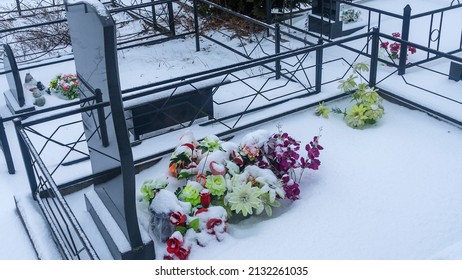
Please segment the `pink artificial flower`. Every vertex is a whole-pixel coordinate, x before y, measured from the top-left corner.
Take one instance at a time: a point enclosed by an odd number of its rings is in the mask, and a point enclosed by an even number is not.
[[[381,48],[388,49],[389,43],[387,40],[386,42],[382,42],[380,45]]]
[[[246,155],[248,156],[250,160],[253,160],[259,155],[260,151],[258,147],[254,145],[250,146],[247,146],[247,145],[243,147],[241,151],[241,154]]]
[[[210,170],[213,175],[225,175],[227,171],[225,167],[223,165],[216,162],[215,161],[211,161],[209,165]]]
[[[400,43],[396,42],[390,45],[390,51],[394,53],[398,53],[400,49]]]
[[[412,54],[416,53],[416,51],[417,51],[415,47],[409,46],[408,45],[408,49],[411,53]]]
[[[396,33],[392,33],[392,36],[396,38],[400,38],[401,36],[402,35],[398,32],[394,32]]]

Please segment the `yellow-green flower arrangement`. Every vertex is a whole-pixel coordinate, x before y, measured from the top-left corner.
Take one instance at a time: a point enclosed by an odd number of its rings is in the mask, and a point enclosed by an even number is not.
[[[345,80],[340,81],[340,85],[337,87],[345,93],[352,93],[352,102],[355,102],[347,111],[346,107],[343,111],[339,108],[334,108],[331,110],[324,105],[324,103],[320,103],[315,110],[316,115],[328,118],[330,110],[331,111],[338,114],[343,114],[348,125],[353,128],[363,128],[368,125],[372,125],[376,124],[378,120],[382,118],[384,113],[384,108],[382,104],[382,99],[375,88],[371,87],[364,82],[358,84],[355,80],[359,77],[355,73],[369,72],[368,66],[364,63],[358,63],[353,66],[354,73],[352,74]]]

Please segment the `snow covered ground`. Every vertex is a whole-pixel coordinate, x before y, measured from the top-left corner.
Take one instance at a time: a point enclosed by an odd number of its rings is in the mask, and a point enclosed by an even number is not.
[[[300,200],[284,204],[274,211],[273,217],[252,217],[237,224],[229,224],[228,233],[222,242],[214,242],[206,247],[195,247],[191,252],[190,259],[362,259],[462,259],[462,159],[462,130],[425,114],[385,101],[385,115],[376,126],[361,131],[349,128],[341,117],[332,115],[328,120],[315,116],[313,108],[258,127],[276,133],[278,123],[290,135],[306,144],[322,128],[321,144],[325,149],[322,153],[320,170],[304,174]],[[236,57],[230,55],[225,50],[210,46],[207,52],[195,53],[193,38],[178,43],[170,42],[154,47],[133,49],[119,55],[122,88],[127,88],[135,85],[134,81],[142,79],[149,82],[200,69],[206,69],[235,61]],[[34,250],[15,210],[13,196],[28,196],[29,188],[17,143],[10,141],[17,171],[15,175],[8,175],[4,157],[0,156],[0,220],[4,224],[0,230],[0,260],[37,259]],[[111,259],[110,254],[85,208],[82,190],[66,197],[102,259]],[[370,0],[358,2],[401,14],[404,6],[409,3],[415,13],[448,6],[450,1],[427,0],[389,1]],[[152,179],[164,174],[168,159],[164,160],[136,176],[137,186],[147,179]],[[34,74],[37,79],[45,81],[51,79],[54,73],[75,71],[71,62],[67,65]],[[438,82],[438,88],[453,94],[462,92],[461,84],[446,79]],[[428,71],[410,73],[418,84],[434,79]],[[347,107],[349,98],[326,104],[330,106]],[[157,258],[162,258],[166,246],[156,241]],[[393,33],[396,29],[391,19],[389,23],[381,27],[384,32]],[[325,96],[336,94],[336,86],[322,88]],[[52,96],[46,99],[49,106],[63,101]],[[137,149],[137,154],[154,147],[143,143]],[[390,91],[401,92],[397,83],[388,83]],[[454,15],[454,26],[460,28],[461,18]],[[139,213],[140,219],[146,218],[146,212],[140,206]],[[14,133],[12,124],[5,124],[9,135]],[[2,114],[7,110],[1,97],[0,108]],[[247,131],[243,131],[232,140],[237,142]],[[386,66],[380,66],[384,76],[390,69]],[[6,88],[5,80],[0,80],[1,92]],[[441,111],[445,110],[444,103],[440,103]],[[50,237],[38,235],[45,241]],[[405,89],[412,93],[413,89]]]

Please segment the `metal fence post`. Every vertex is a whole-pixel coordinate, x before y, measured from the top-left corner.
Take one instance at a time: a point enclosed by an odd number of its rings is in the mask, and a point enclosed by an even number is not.
[[[315,70],[316,68],[315,81],[315,87],[316,93],[319,93],[321,91],[322,77],[323,54],[323,39],[321,36],[318,41],[318,45],[319,47],[320,48],[316,49],[316,65]]]
[[[152,19],[153,27],[155,30],[157,23],[156,9],[156,5],[154,4],[154,0],[151,0],[152,4],[153,2],[151,9],[152,15]]]
[[[273,24],[272,23],[272,15],[271,11],[272,7],[272,0],[266,0],[265,9],[266,7],[266,23],[269,25]],[[270,36],[270,30],[268,27],[267,32],[267,36]]]
[[[379,29],[375,27],[374,27],[372,31],[373,32],[372,37],[371,59],[370,66],[370,70],[369,75],[370,73],[369,81],[369,85],[370,87],[374,87],[376,86],[377,76],[378,60],[379,46]]]
[[[195,34],[196,50],[197,52],[200,51],[199,30],[198,10],[198,5],[197,0],[194,0],[193,3],[194,16]]]
[[[168,8],[169,20],[169,26],[171,34],[171,36],[175,36],[176,35],[175,26],[174,18],[173,5],[171,1],[167,3]]]
[[[280,52],[280,45],[281,37],[280,30],[280,26],[277,22],[275,25],[275,54],[279,54]],[[281,73],[281,62],[278,58],[275,63],[276,73],[276,79],[280,79]]]
[[[32,196],[34,200],[36,199],[35,195],[37,191],[38,186],[34,171],[32,158],[30,154],[29,150],[21,132],[22,128],[23,130],[21,119],[16,117],[13,121],[15,127],[19,145],[21,152],[25,168],[29,183],[31,191]]]
[[[11,153],[9,146],[8,140],[6,136],[5,130],[2,117],[0,115],[0,145],[3,151],[9,174],[15,174],[15,169]]]
[[[405,41],[409,41],[409,35],[411,16],[411,8],[409,4],[404,8],[403,17],[403,22],[402,26],[401,39]],[[404,75],[406,70],[407,54],[407,50],[408,46],[407,43],[403,43],[402,42],[399,56],[399,60],[398,75]]]
[[[22,15],[22,13],[20,5],[20,0],[16,0],[16,4],[19,17],[23,16]]]

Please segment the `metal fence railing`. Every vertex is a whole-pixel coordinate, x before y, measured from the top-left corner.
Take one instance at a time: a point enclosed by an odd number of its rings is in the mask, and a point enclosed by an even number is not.
[[[99,259],[97,254],[75,216],[64,198],[60,192],[52,176],[49,172],[39,153],[35,148],[20,120],[16,118],[15,123],[19,143],[26,168],[33,198],[37,201],[42,212],[50,227],[52,235],[56,243],[61,254],[64,259]]]
[[[73,59],[63,3],[56,3],[52,5],[38,6],[33,10],[34,16],[15,18],[15,20],[0,20],[0,42],[9,44],[14,52],[19,64],[29,67],[33,65],[39,67],[49,64],[59,63]],[[118,48],[122,49],[153,42],[177,36],[184,36],[188,34],[187,30],[175,27],[174,17],[172,5],[175,0],[163,0],[159,1],[147,1],[135,4],[126,4],[122,1],[110,1],[104,2],[116,22],[118,30]],[[16,13],[17,10],[3,12],[4,17]],[[0,63],[4,51],[0,50]]]

